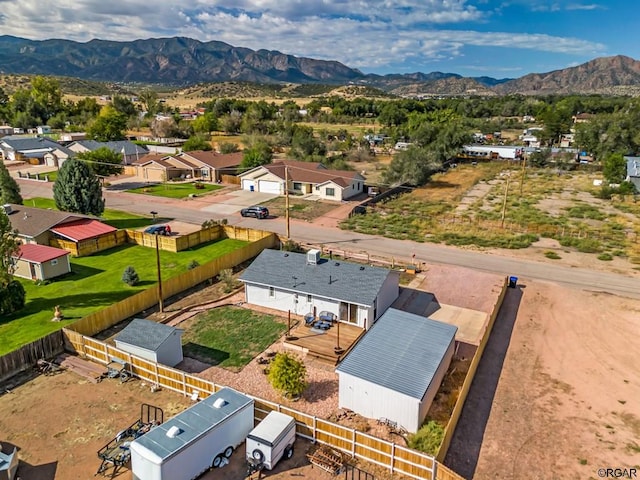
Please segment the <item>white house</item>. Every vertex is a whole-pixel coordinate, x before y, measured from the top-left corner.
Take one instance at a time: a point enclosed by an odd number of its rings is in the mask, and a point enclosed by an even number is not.
[[[150,361],[170,366],[175,366],[183,360],[183,355],[181,342],[182,330],[167,325],[144,319],[133,319],[118,335],[115,339],[116,348],[117,348]]]
[[[273,250],[264,250],[243,273],[240,279],[245,285],[245,296],[248,303],[300,315],[325,311],[335,314],[338,320],[368,329],[387,309],[399,295],[399,274],[395,270],[321,258],[318,250],[312,250],[305,254]]]
[[[284,194],[286,187],[290,193],[308,195],[312,194],[324,199],[340,201],[347,199],[364,192],[364,177],[355,171],[330,170],[320,163],[314,162],[305,162],[289,160],[280,160],[273,163],[257,167],[239,175],[242,189],[246,190],[279,195]],[[288,186],[284,186],[288,177]]]
[[[627,162],[627,174],[626,181],[633,183],[638,191],[640,191],[640,157],[626,156],[624,158]]]
[[[339,407],[352,410],[368,418],[385,418],[395,422],[414,434],[420,427],[427,413],[453,358],[457,327],[414,314],[389,308],[348,354],[336,369],[339,379]]]
[[[149,153],[147,149],[128,140],[103,142],[92,140],[78,140],[68,145],[68,149],[74,152],[79,153],[83,152],[94,151],[100,148],[105,147],[111,150],[115,153],[121,154],[123,159],[122,164],[124,165],[128,165],[138,160],[145,155]]]

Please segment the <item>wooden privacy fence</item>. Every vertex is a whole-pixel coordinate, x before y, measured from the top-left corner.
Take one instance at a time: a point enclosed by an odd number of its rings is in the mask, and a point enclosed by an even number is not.
[[[318,443],[328,445],[353,457],[371,462],[388,469],[392,473],[398,473],[415,479],[434,480],[462,480],[462,478],[436,461],[434,457],[375,437],[362,432],[271,402],[251,396],[255,401],[255,416],[258,421],[264,418],[270,411],[275,410],[293,416],[297,422],[297,435]],[[220,390],[223,386],[191,375],[179,370],[152,362],[130,354],[105,343],[65,328],[67,348],[85,358],[104,364],[108,364],[111,358],[118,358],[126,362],[135,376],[166,389],[190,396],[196,392],[202,398]]]
[[[174,277],[162,281],[163,300],[217,276],[221,270],[231,268],[258,255],[262,250],[276,246],[278,241],[277,237],[270,233],[260,239],[195,268]],[[155,306],[158,302],[158,289],[156,285],[93,313],[75,322],[66,328],[85,335],[94,335],[142,311]]]
[[[6,380],[19,373],[35,366],[38,359],[51,359],[64,351],[64,341],[65,337],[62,331],[58,330],[48,335],[0,357],[0,382]]]
[[[505,297],[508,286],[508,278],[505,278],[502,289],[490,316],[488,324],[481,341],[475,353],[466,376],[455,405],[444,432],[444,436],[436,457],[439,462],[443,462],[449,447],[464,405],[484,350],[490,336],[496,319]]]
[[[72,255],[77,257],[86,256],[118,246],[127,243],[128,239],[127,232],[123,230],[117,230],[117,231],[89,239],[78,242],[69,241],[55,238],[50,240],[49,245],[55,247],[69,251]]]

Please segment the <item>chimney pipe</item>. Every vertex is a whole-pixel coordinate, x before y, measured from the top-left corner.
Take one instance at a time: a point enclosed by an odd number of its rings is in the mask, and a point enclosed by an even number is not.
[[[330,274],[329,276],[329,284],[333,283],[332,282],[332,278]]]

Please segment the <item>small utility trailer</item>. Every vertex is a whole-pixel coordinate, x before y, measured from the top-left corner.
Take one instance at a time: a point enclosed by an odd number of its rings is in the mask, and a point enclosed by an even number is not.
[[[271,411],[248,435],[246,441],[246,457],[249,464],[249,472],[261,470],[265,468],[269,470],[273,469],[278,461],[284,457],[288,459],[293,456],[294,443],[296,438],[296,423],[295,418],[276,411]]]
[[[121,431],[108,443],[97,452],[98,456],[102,461],[96,475],[100,474],[105,475],[109,468],[113,468],[111,472],[111,478],[113,478],[121,467],[125,466],[130,462],[131,456],[130,446],[131,442],[148,432],[153,427],[163,423],[163,410],[158,407],[147,404],[142,404],[141,409],[140,418],[127,428]]]

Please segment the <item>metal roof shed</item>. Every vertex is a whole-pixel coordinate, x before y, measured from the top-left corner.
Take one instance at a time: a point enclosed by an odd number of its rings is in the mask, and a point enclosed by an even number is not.
[[[453,356],[457,327],[395,309],[389,308],[357,344],[336,369],[339,377],[339,407],[350,409],[368,418],[385,418],[395,422],[410,432],[416,432],[424,419],[446,373]]]
[[[170,366],[175,366],[183,360],[183,355],[181,342],[182,330],[166,325],[143,319],[133,319],[120,333],[115,339],[116,348],[151,361]]]

